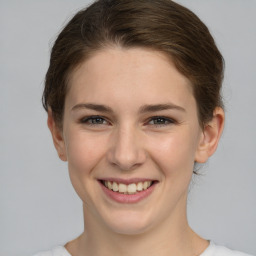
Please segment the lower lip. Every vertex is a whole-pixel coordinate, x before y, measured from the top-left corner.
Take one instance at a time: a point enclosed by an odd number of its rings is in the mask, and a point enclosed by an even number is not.
[[[99,183],[101,186],[105,194],[113,200],[119,203],[130,204],[139,202],[146,198],[152,193],[154,189],[156,184],[154,183],[147,189],[140,192],[138,192],[135,194],[124,194],[117,192],[115,192],[107,188],[99,181]]]

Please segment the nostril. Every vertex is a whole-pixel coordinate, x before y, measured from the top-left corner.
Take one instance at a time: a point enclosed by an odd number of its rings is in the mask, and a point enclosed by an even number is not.
[[[147,157],[146,158],[146,153],[144,149],[135,139],[136,136],[131,136],[131,134],[126,133],[125,135],[123,132],[121,137],[115,138],[113,143],[111,147],[108,151],[107,156],[108,161],[114,166],[118,166],[120,170],[124,171],[128,171],[133,170],[145,162]]]

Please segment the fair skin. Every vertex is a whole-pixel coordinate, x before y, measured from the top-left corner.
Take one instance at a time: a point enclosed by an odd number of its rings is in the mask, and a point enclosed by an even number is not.
[[[99,51],[84,62],[72,73],[70,87],[66,97],[62,129],[53,120],[50,110],[48,117],[48,125],[52,133],[54,144],[61,159],[68,162],[71,181],[84,206],[85,233],[65,246],[72,256],[88,255],[101,256],[115,255],[130,256],[138,255],[145,256],[156,255],[161,256],[180,255],[187,256],[198,255],[207,248],[208,242],[193,232],[187,223],[186,207],[188,188],[192,175],[195,161],[203,163],[215,152],[223,128],[224,114],[221,108],[215,108],[213,119],[202,130],[199,123],[196,103],[189,80],[178,72],[170,60],[162,53],[147,49],[139,48],[125,49],[114,47]],[[114,192],[103,185],[104,181],[137,185],[145,180],[150,187],[131,195],[123,194],[120,187],[118,191]]]

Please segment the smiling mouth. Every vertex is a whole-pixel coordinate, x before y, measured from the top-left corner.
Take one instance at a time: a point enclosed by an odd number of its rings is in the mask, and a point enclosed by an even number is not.
[[[119,183],[111,181],[103,181],[102,179],[101,183],[108,189],[115,192],[123,194],[136,194],[145,190],[146,190],[154,184],[154,181],[147,181],[135,183],[127,184]]]

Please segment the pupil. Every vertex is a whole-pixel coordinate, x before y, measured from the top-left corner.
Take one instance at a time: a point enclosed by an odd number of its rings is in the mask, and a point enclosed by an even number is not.
[[[94,124],[98,123],[102,123],[102,119],[100,118],[95,118],[94,120],[93,118],[93,123],[96,123]]]
[[[161,124],[165,123],[165,120],[162,118],[157,118],[155,123],[157,124]]]

